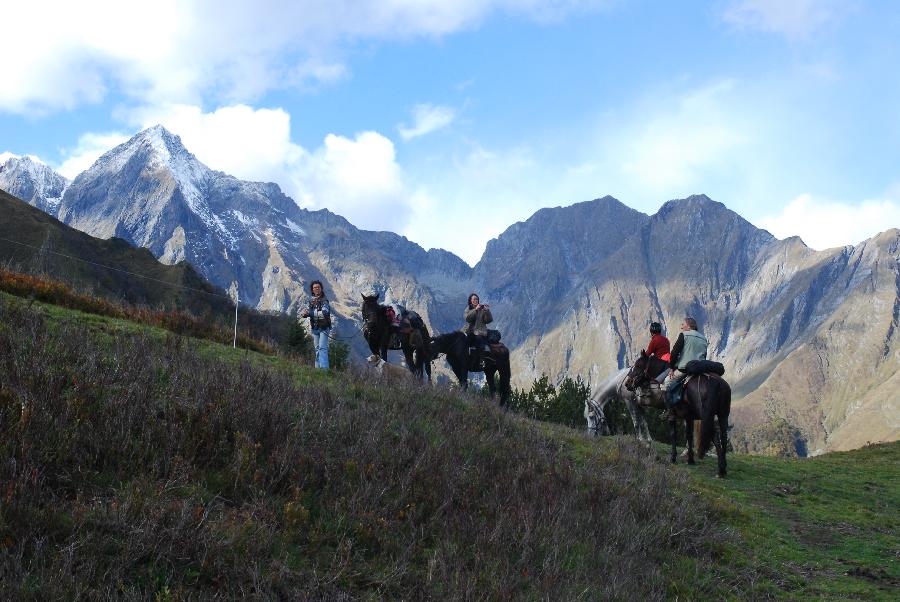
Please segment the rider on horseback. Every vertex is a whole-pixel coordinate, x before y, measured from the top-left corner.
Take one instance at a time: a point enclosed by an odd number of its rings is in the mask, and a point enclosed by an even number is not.
[[[671,352],[670,367],[670,375],[671,379],[666,391],[666,404],[669,409],[673,408],[681,401],[684,381],[687,375],[684,369],[691,360],[706,359],[707,353],[708,341],[698,330],[696,320],[691,317],[685,317],[681,326],[681,331]]]
[[[660,323],[656,322],[652,322],[649,327],[651,339],[645,352],[646,356],[654,355],[658,358],[668,361],[670,352],[670,342],[668,338],[662,335],[662,327]],[[667,374],[667,370],[663,370],[656,378],[659,383],[663,382]]]
[[[487,343],[487,324],[493,321],[489,305],[480,303],[479,296],[473,292],[469,297],[464,313],[465,324],[462,331],[467,335],[469,348],[474,349],[472,361],[472,365],[477,366],[481,363],[483,351],[488,350]]]

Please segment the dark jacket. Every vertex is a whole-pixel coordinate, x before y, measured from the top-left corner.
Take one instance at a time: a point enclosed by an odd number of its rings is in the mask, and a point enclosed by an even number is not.
[[[309,302],[308,310],[311,330],[323,330],[331,327],[331,316],[330,303],[324,295],[320,297],[312,297]]]

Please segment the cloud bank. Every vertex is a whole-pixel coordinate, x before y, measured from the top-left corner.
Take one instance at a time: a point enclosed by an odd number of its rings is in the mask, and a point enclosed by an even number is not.
[[[780,239],[798,234],[810,248],[819,250],[848,245],[855,245],[887,229],[900,226],[900,203],[890,200],[869,200],[857,204],[817,199],[808,194],[804,194],[792,200],[778,214],[770,215],[758,220],[758,224]]]
[[[357,42],[418,37],[438,37],[474,27],[495,13],[503,13],[540,21],[557,19],[576,11],[593,10],[608,3],[604,0],[367,0],[224,2],[210,0],[157,0],[153,2],[118,2],[114,0],[83,0],[77,3],[35,0],[4,5],[4,22],[16,24],[6,29],[4,41],[8,48],[28,48],[4,63],[4,84],[0,89],[0,110],[15,113],[45,113],[100,102],[113,89],[142,104],[170,103],[227,105],[252,102],[272,89],[301,88],[332,82],[346,76],[345,49]]]

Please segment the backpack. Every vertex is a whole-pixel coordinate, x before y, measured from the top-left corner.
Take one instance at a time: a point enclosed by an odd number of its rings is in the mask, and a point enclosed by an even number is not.
[[[486,339],[489,344],[496,344],[500,342],[501,338],[501,331],[497,330],[488,329]]]
[[[723,376],[725,372],[723,364],[708,360],[691,360],[686,365],[683,371],[686,373],[696,375],[710,373],[715,374],[719,376]]]

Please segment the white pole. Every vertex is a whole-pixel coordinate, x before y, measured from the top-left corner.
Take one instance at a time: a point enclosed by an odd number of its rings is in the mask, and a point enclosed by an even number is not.
[[[238,315],[239,295],[239,291],[236,290],[235,309],[234,337],[233,346],[236,350],[237,326]]]

